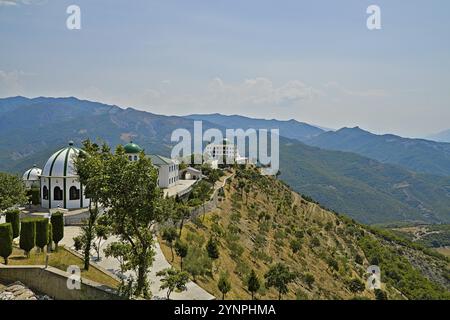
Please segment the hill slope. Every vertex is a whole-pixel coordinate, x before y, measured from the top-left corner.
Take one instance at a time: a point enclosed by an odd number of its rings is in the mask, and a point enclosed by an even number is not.
[[[272,120],[248,118],[243,116],[235,115],[228,116],[219,114],[196,114],[187,116],[185,117],[190,119],[207,121],[218,125],[225,128],[240,128],[246,130],[250,128],[257,129],[280,129],[280,135],[285,137],[302,141],[309,139],[324,132],[323,129],[313,126],[303,122],[299,122],[295,120],[283,121],[272,119]]]
[[[306,145],[296,140],[280,137],[280,146],[281,178],[289,183],[296,191],[311,196],[330,208],[350,215],[359,221],[367,223],[374,223],[417,220],[425,222],[450,222],[450,180],[446,178],[414,173],[399,167],[380,163],[352,153],[324,150]],[[172,131],[178,128],[185,128],[192,132],[193,120],[180,117],[158,115],[129,108],[123,109],[115,106],[69,98],[39,98],[31,99],[20,97],[0,99],[0,171],[7,171],[21,174],[34,164],[42,166],[51,154],[73,139],[78,146],[85,138],[105,140],[111,146],[128,142],[131,138],[145,148],[146,152],[169,156],[172,144],[170,138]],[[204,121],[203,128],[216,127],[223,130],[221,126]]]
[[[213,262],[212,273],[197,277],[196,282],[219,298],[221,294],[216,287],[220,272],[227,272],[232,286],[231,292],[227,295],[227,299],[250,299],[250,293],[246,290],[245,281],[251,269],[255,270],[261,281],[270,267],[276,263],[281,262],[298,275],[284,298],[291,299],[351,299],[356,297],[374,299],[374,292],[364,289],[367,266],[376,263],[381,267],[383,285],[382,290],[386,292],[389,299],[450,299],[449,264],[444,257],[434,254],[392,236],[358,224],[351,220],[322,209],[319,205],[309,202],[290,190],[287,186],[271,177],[260,176],[255,169],[238,170],[235,177],[225,186],[224,197],[218,208],[194,220],[183,228],[182,238],[189,246],[189,252],[184,264],[193,259],[194,253],[205,252],[205,244],[211,238],[218,240],[220,256]],[[277,292],[272,288],[263,287],[257,294],[258,299],[277,299]],[[162,248],[170,262],[170,249],[163,243]],[[177,268],[181,265],[178,256],[173,263]]]
[[[450,144],[420,139],[409,139],[390,134],[384,135],[376,135],[357,127],[355,128],[344,128],[334,132],[326,132],[305,141],[307,144],[325,149],[352,152],[377,160],[384,163],[390,163],[400,165],[406,168],[419,172],[445,176],[450,176]]]

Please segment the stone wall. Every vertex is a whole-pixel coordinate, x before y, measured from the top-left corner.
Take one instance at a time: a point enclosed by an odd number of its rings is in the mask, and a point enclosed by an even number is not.
[[[120,299],[113,289],[95,282],[86,279],[82,279],[81,290],[73,290],[68,289],[67,284],[70,274],[53,267],[37,266],[10,266],[0,265],[0,280],[4,283],[11,283],[17,281],[21,282],[31,289],[49,296],[57,300],[115,300]]]

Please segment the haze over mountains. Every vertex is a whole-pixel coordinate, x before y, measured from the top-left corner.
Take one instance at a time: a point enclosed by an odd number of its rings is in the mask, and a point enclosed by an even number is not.
[[[35,163],[41,166],[52,153],[66,144],[68,140],[74,140],[76,145],[80,145],[82,140],[100,138],[112,146],[134,140],[145,148],[147,152],[169,155],[171,146],[170,135],[177,128],[193,129],[193,119],[203,119],[203,129],[215,127],[222,130],[226,128],[280,128],[280,150],[281,178],[296,190],[317,200],[326,207],[349,215],[362,222],[377,223],[399,221],[450,222],[450,170],[448,162],[450,144],[414,139],[406,139],[395,136],[377,136],[359,129],[343,129],[336,132],[326,132],[322,129],[293,120],[285,121],[253,119],[239,116],[205,115],[193,115],[185,117],[159,115],[130,108],[124,109],[114,106],[71,98],[34,98],[15,97],[0,99],[0,171],[8,171],[20,174]]]

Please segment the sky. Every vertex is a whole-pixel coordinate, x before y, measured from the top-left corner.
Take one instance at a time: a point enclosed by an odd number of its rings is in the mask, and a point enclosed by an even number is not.
[[[0,97],[21,95],[29,97],[44,96],[70,96],[168,115],[183,115],[197,113],[237,114],[259,118],[294,119],[332,129],[357,126],[375,133],[393,133],[408,137],[424,137],[450,128],[450,2],[446,0],[411,1],[375,0],[316,0],[312,1],[264,0],[162,0],[158,1],[140,0],[127,1],[107,0],[0,0]],[[381,10],[381,30],[369,30],[366,25],[368,5],[377,4]],[[68,5],[79,5],[81,12],[81,30],[69,30],[66,25]]]

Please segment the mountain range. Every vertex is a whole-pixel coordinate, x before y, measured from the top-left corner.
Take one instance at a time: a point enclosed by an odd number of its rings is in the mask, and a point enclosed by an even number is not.
[[[117,106],[71,98],[35,98],[13,97],[0,100],[0,171],[6,171],[20,174],[34,164],[42,166],[51,154],[71,140],[78,146],[86,138],[101,140],[113,146],[133,140],[141,145],[149,153],[157,153],[168,156],[172,145],[170,138],[173,129],[182,128],[193,131],[193,119],[203,120],[203,128],[243,128],[280,128],[280,148],[281,178],[295,190],[318,201],[328,208],[348,215],[364,223],[380,223],[397,221],[450,222],[450,174],[445,174],[449,168],[445,165],[448,144],[436,143],[423,140],[407,139],[391,136],[395,147],[387,148],[383,159],[383,136],[376,136],[359,129],[343,129],[333,133],[311,125],[293,120],[285,121],[254,119],[239,116],[207,115],[192,115],[184,117],[159,115],[130,108],[123,109]],[[349,130],[354,140],[359,141],[358,147],[352,147],[352,142],[345,143],[335,137],[347,136]],[[403,144],[415,146],[406,148],[396,154],[397,148]],[[402,152],[414,154],[409,162],[407,156],[399,157]],[[338,139],[334,145],[326,141]],[[372,144],[377,147],[373,150],[367,147]]]

